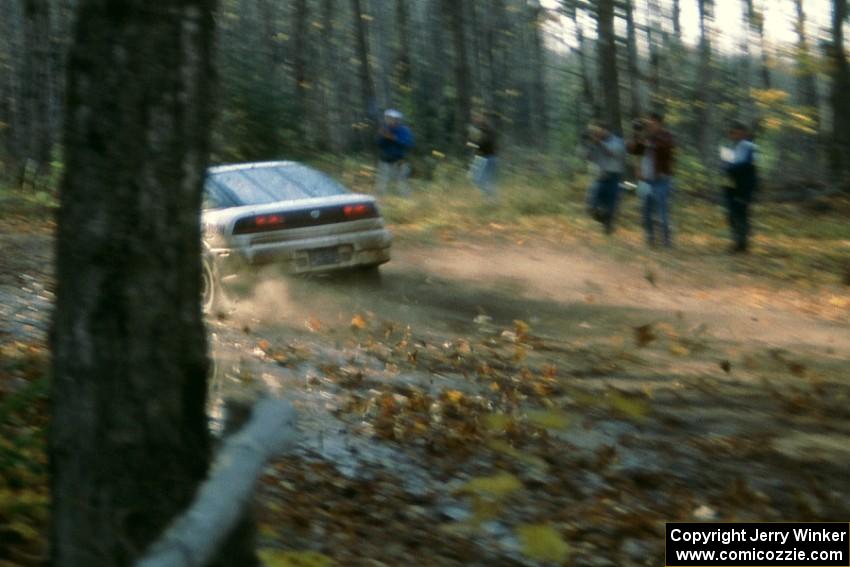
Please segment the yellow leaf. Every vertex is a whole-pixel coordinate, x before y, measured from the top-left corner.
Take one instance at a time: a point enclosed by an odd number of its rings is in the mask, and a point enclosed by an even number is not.
[[[547,429],[564,429],[568,427],[570,423],[570,419],[566,414],[557,411],[533,410],[528,413],[528,421],[536,426]]]
[[[448,401],[455,404],[459,403],[464,398],[464,394],[457,390],[445,390],[445,396]]]
[[[671,353],[677,356],[686,356],[690,354],[690,350],[683,345],[679,343],[674,343],[676,344],[671,345],[669,349]]]
[[[490,440],[485,443],[489,448],[509,456],[528,465],[541,469],[548,469],[547,465],[545,461],[539,457],[530,454],[524,453],[515,448],[505,441],[499,440]]]
[[[497,473],[496,475],[485,477],[477,477],[473,478],[460,488],[460,492],[497,497],[502,497],[521,489],[523,485],[520,480],[513,475],[508,473]]]
[[[515,328],[515,332],[519,338],[520,337],[527,336],[530,331],[530,326],[525,322],[521,320],[514,320]]]
[[[331,567],[334,563],[331,558],[323,554],[312,551],[289,551],[267,548],[259,550],[258,555],[266,567]]]
[[[562,563],[567,557],[570,549],[568,544],[564,541],[559,532],[547,524],[525,524],[517,527],[517,534],[522,546],[523,553],[528,557],[537,561]]]
[[[364,329],[367,327],[367,323],[364,317],[360,314],[356,314],[351,321],[351,326],[358,329]]]
[[[616,391],[610,395],[610,401],[612,408],[628,417],[636,419],[643,419],[649,414],[649,406],[642,400],[626,397]]]
[[[496,431],[502,431],[511,423],[512,419],[510,416],[503,413],[491,413],[484,416],[483,421],[485,428]]]

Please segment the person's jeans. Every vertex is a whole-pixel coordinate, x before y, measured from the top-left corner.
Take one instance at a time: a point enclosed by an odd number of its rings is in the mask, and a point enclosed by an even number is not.
[[[613,224],[620,198],[620,188],[621,174],[609,173],[600,177],[591,188],[588,201],[589,208],[596,219],[603,223],[608,233],[613,229]]]
[[[377,180],[377,193],[384,196],[393,184],[398,184],[401,194],[406,196],[410,193],[409,188],[408,179],[410,172],[410,165],[404,160],[392,162],[379,161],[378,165]]]
[[[669,215],[670,202],[672,191],[672,183],[670,177],[663,176],[649,183],[653,190],[643,198],[642,209],[642,215],[647,241],[650,245],[655,245],[655,229],[656,219],[660,226],[663,245],[670,247],[672,244],[671,231]]]
[[[734,189],[726,187],[725,192],[725,202],[727,210],[729,224],[734,245],[737,250],[746,250],[748,245],[748,240],[750,231],[749,210],[751,198],[739,195]]]
[[[488,200],[496,200],[498,197],[496,190],[496,173],[497,161],[495,156],[477,156],[473,161],[471,168],[471,176],[473,181],[485,196]]]

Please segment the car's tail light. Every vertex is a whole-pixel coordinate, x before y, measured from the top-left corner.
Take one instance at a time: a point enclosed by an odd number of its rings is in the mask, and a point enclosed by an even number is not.
[[[343,211],[344,215],[347,220],[353,220],[365,218],[371,218],[377,216],[377,210],[373,203],[359,203],[361,204],[344,205]]]
[[[286,220],[284,215],[280,213],[265,214],[239,219],[234,226],[233,234],[244,234],[282,229],[286,225]]]

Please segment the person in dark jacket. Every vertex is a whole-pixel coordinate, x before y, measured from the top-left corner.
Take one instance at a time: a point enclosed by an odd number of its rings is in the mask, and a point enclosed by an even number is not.
[[[662,114],[652,112],[646,120],[637,122],[633,136],[627,147],[630,153],[641,156],[639,179],[649,185],[650,191],[642,196],[642,216],[647,242],[651,246],[655,245],[655,218],[657,215],[661,230],[662,243],[669,248],[672,244],[670,218],[670,202],[672,191],[673,166],[675,145],[672,134],[664,127]]]
[[[750,207],[758,185],[758,179],[755,162],[756,146],[751,140],[747,127],[738,121],[731,125],[728,135],[735,147],[723,155],[724,168],[731,180],[732,184],[724,189],[724,194],[733,243],[730,252],[735,253],[744,253],[748,252],[750,229]]]
[[[470,143],[475,147],[475,157],[470,167],[470,177],[475,184],[488,200],[495,201],[499,199],[496,190],[497,146],[497,135],[491,119],[483,114],[475,114],[471,130]]]
[[[382,195],[386,193],[391,184],[396,183],[400,186],[401,193],[405,195],[409,193],[408,179],[410,172],[410,167],[406,159],[408,151],[412,147],[414,142],[412,132],[402,121],[403,117],[402,113],[396,110],[391,109],[384,112],[384,120],[379,128],[377,142],[379,157],[377,180],[377,192]]]

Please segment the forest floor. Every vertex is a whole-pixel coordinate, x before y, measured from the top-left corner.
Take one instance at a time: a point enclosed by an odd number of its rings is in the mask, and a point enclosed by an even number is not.
[[[625,202],[621,230],[607,238],[572,204],[552,215],[530,187],[507,194],[500,208],[475,203],[475,196],[437,192],[386,201],[385,212],[398,239],[379,280],[345,276],[311,279],[268,277],[234,303],[233,311],[209,321],[214,360],[212,415],[218,415],[220,397],[270,391],[293,400],[300,412],[301,440],[294,451],[268,467],[257,496],[261,551],[270,565],[663,565],[664,521],[703,520],[774,521],[847,520],[850,448],[850,291],[843,278],[850,247],[846,199],[838,199],[816,218],[801,205],[764,205],[752,255],[726,256],[721,213],[703,201],[681,204],[676,249],[653,251],[643,247],[632,201]],[[11,313],[0,318],[0,425],[4,485],[0,486],[0,560],[24,563],[39,552],[34,542],[46,515],[41,429],[45,394],[38,370],[44,352],[43,331],[50,300],[49,266],[50,226],[33,228],[29,209],[0,221],[0,308]]]

